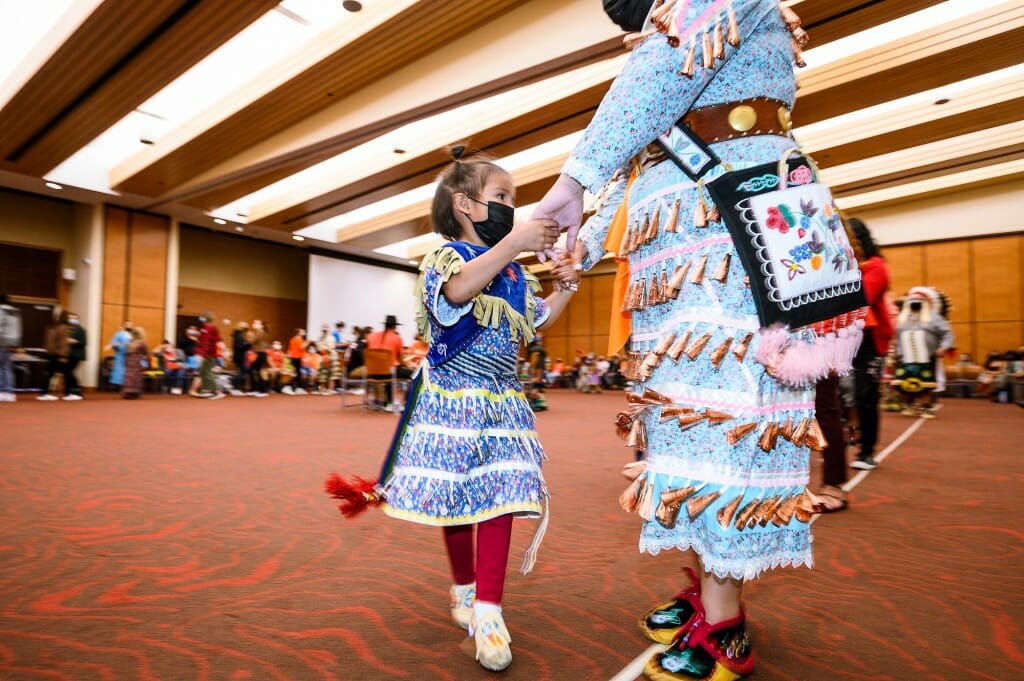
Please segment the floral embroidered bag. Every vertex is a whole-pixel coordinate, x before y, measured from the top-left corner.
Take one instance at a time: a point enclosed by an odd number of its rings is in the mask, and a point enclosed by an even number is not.
[[[817,180],[817,170],[812,161],[801,154],[789,159],[795,148],[783,155],[779,162],[726,173],[705,185],[732,237],[742,263],[747,272],[762,328],[780,324],[795,329],[830,320],[863,308],[867,303],[857,262],[828,187]]]

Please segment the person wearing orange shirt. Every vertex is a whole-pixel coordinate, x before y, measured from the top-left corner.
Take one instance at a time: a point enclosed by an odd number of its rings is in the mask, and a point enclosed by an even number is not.
[[[293,382],[295,386],[286,386],[282,392],[286,394],[298,394],[302,395],[307,393],[302,386],[302,371],[303,359],[305,355],[305,340],[306,334],[305,330],[301,328],[297,328],[292,338],[289,340],[287,354],[291,363],[294,374]]]
[[[372,349],[390,349],[393,354],[393,365],[396,369],[397,378],[408,378],[412,376],[413,370],[401,364],[401,360],[404,344],[396,329],[399,324],[395,315],[387,315],[384,324],[384,330],[370,333],[367,338],[367,348]],[[385,388],[387,404],[391,404],[393,400],[390,383]],[[379,376],[375,375],[370,378],[389,378],[389,376]]]

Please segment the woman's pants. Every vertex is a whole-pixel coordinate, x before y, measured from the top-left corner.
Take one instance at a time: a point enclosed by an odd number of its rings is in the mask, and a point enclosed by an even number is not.
[[[267,363],[267,352],[258,352],[255,359],[250,367],[251,376],[250,379],[250,385],[255,392],[262,393],[267,392],[267,383],[262,377],[261,372]]]
[[[845,444],[838,388],[839,378],[834,374],[817,381],[815,403],[816,418],[828,444],[824,452],[823,479],[824,485],[839,487],[847,481],[847,467],[845,453]]]
[[[880,386],[882,363],[883,358],[876,353],[871,330],[865,330],[860,347],[853,361],[856,404],[860,429],[860,441],[861,449],[858,457],[862,459],[873,457],[875,447],[878,442]]]

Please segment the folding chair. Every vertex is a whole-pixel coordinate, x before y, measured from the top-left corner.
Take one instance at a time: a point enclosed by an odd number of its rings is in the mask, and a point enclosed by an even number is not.
[[[397,393],[398,384],[396,377],[394,363],[394,356],[391,350],[384,348],[372,349],[366,348],[363,353],[366,375],[363,381],[364,385],[363,404],[364,409],[378,409],[383,410],[383,406],[377,403],[377,390],[390,385],[393,400]]]

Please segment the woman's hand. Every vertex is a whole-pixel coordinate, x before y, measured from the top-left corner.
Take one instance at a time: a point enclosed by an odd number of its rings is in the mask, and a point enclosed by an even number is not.
[[[574,251],[576,244],[576,237],[582,221],[584,189],[577,181],[562,173],[551,188],[538,204],[533,213],[532,219],[549,219],[556,222],[560,231],[567,231],[566,248],[570,251]],[[553,254],[545,253],[546,257]]]

